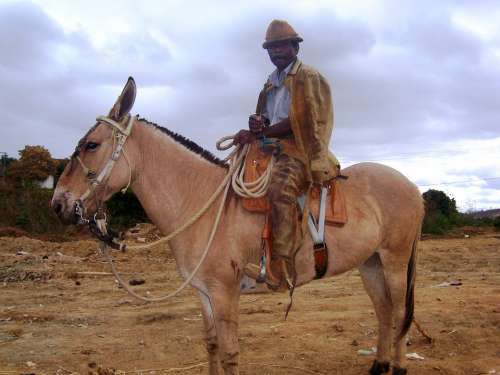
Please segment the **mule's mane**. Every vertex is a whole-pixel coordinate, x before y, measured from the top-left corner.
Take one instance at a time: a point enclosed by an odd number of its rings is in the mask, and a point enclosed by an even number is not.
[[[223,160],[217,157],[209,151],[198,145],[198,144],[182,135],[181,135],[150,121],[144,118],[139,118],[138,121],[143,122],[151,126],[172,138],[173,140],[187,148],[189,150],[199,155],[203,158],[212,163],[221,167],[228,168],[228,164]]]

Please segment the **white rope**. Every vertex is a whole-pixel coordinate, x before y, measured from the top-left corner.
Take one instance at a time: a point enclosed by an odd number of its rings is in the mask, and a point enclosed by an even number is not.
[[[246,156],[242,165],[237,172],[233,174],[232,179],[232,187],[236,194],[242,197],[247,198],[259,198],[265,196],[267,192],[269,183],[271,176],[272,170],[274,163],[274,157],[272,157],[269,163],[265,172],[255,180],[249,182],[245,182],[244,177],[246,166],[247,159]]]
[[[148,244],[142,245],[128,246],[124,249],[137,250],[147,249],[158,245],[167,242],[188,228],[198,220],[210,207],[219,195],[223,190],[226,185],[230,182],[232,174],[234,173],[237,168],[237,166],[241,164],[243,159],[245,155],[245,147],[241,148],[237,147],[235,155],[231,162],[229,171],[222,182],[216,190],[201,209],[195,214],[186,222],[177,229],[168,235]],[[243,152],[237,152],[241,150]]]
[[[210,207],[224,188],[227,182],[231,181],[233,190],[241,197],[249,197],[254,198],[263,196],[266,193],[274,161],[270,162],[266,171],[257,181],[258,183],[253,182],[247,183],[243,182],[244,167],[243,165],[249,149],[248,145],[238,146],[231,152],[230,169],[223,181],[201,209],[186,222],[177,229],[168,235],[161,238],[155,241],[144,245],[126,246],[127,250],[139,250],[148,249],[167,242],[188,228],[198,220]],[[234,142],[228,145],[222,145],[222,143],[233,139],[235,136],[226,136],[217,141],[216,145],[219,150],[226,150],[234,146]],[[255,184],[256,188],[251,185]]]
[[[230,167],[228,173],[224,178],[222,182],[202,208],[186,222],[177,229],[168,235],[148,244],[141,245],[121,247],[127,249],[136,250],[147,249],[169,241],[192,225],[210,208],[222,191],[224,192],[208,241],[199,261],[191,273],[179,287],[174,292],[162,297],[144,297],[136,293],[126,284],[117,271],[112,258],[108,251],[107,246],[104,242],[100,242],[100,248],[107,260],[116,279],[123,288],[131,295],[141,300],[148,302],[160,302],[175,297],[191,282],[202,265],[207,256],[219,224],[221,216],[230,186],[232,186],[234,191],[240,196],[256,198],[265,195],[269,181],[273,163],[272,159],[265,173],[258,180],[248,183],[243,182],[245,166],[245,161],[249,148],[248,144],[242,147],[237,145],[230,155]],[[216,145],[219,150],[226,150],[236,145],[232,142],[228,145],[221,144],[229,140],[233,140],[234,136],[227,136],[218,141]]]
[[[226,182],[226,187],[217,214],[209,239],[200,259],[198,263],[189,276],[174,292],[162,297],[144,297],[138,294],[134,291],[126,284],[117,271],[112,258],[108,251],[107,245],[103,242],[100,242],[100,248],[111,267],[113,274],[121,286],[131,295],[141,300],[148,302],[160,302],[174,297],[180,293],[191,282],[202,265],[207,255],[218,227],[230,184]]]
[[[236,194],[245,198],[259,198],[264,196],[267,192],[268,187],[274,163],[274,155],[271,159],[265,172],[254,181],[246,182],[245,183],[244,176],[247,161],[248,163],[247,156],[249,150],[249,146],[245,145],[242,151],[245,155],[242,165],[238,167],[232,177],[232,187]],[[232,136],[228,136],[221,138],[216,144],[218,150],[226,150],[234,145],[234,135]],[[233,157],[233,153],[237,150],[234,150],[225,160]],[[223,144],[228,141],[232,142],[228,144]]]

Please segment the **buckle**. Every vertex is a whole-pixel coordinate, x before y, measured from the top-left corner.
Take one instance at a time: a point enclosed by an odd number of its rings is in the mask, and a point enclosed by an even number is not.
[[[89,222],[89,220],[84,217],[84,212],[83,205],[81,201],[82,200],[76,200],[74,206],[74,213],[77,218],[78,221],[77,224],[88,224]]]
[[[324,242],[320,243],[318,243],[313,245],[314,252],[315,251],[322,251],[327,249],[326,243]]]

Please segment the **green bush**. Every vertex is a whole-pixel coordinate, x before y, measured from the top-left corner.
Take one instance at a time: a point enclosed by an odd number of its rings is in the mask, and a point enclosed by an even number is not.
[[[452,229],[454,225],[450,221],[445,215],[440,212],[434,212],[433,214],[425,216],[423,225],[422,230],[424,233],[435,234],[443,234]]]
[[[0,219],[0,227],[16,227],[32,234],[62,234],[68,231],[68,228],[62,224],[57,216],[50,207],[50,203],[54,190],[41,188],[35,184],[27,184],[23,187],[3,182],[0,185]],[[117,193],[107,202],[107,209],[110,220],[110,226],[122,230],[141,222],[149,221],[139,202],[133,193],[129,191],[125,194]]]
[[[455,228],[464,226],[485,227],[489,227],[493,226],[500,231],[500,217],[493,219],[488,217],[478,218],[470,213],[463,214],[457,211],[455,200],[447,196],[444,192],[432,189],[422,194],[425,204],[425,215],[422,230],[423,233],[436,234],[443,234]]]
[[[0,176],[0,227],[16,227],[32,234],[43,234],[58,235],[74,231],[75,227],[67,227],[60,222],[57,216],[50,207],[50,203],[54,190],[42,188],[32,181],[43,179],[49,174],[55,175],[56,182],[70,159],[64,159],[60,160],[52,159],[48,150],[41,146],[26,146],[20,153],[21,158],[17,160],[4,156],[0,159],[1,173],[5,172],[5,176]],[[139,202],[133,193],[129,191],[124,194],[117,193],[107,203],[107,209],[111,227],[122,229],[132,226],[139,222],[149,221]]]
[[[63,226],[55,214],[50,208],[50,203],[53,191],[48,189],[41,188],[34,184],[30,184],[25,187],[15,187],[9,184],[2,184],[0,187],[0,212],[3,212],[0,216],[0,226],[7,227],[18,227],[30,233],[39,234],[51,232],[52,233],[63,232]]]
[[[455,227],[461,225],[465,221],[462,214],[459,213],[456,207],[456,203],[454,199],[450,198],[442,191],[431,189],[422,194],[425,204],[425,215],[422,230],[424,233],[437,234],[443,234]]]
[[[500,216],[497,216],[493,221],[493,225],[497,231],[500,231]]]
[[[109,216],[110,225],[112,228],[123,229],[134,226],[136,224],[142,222],[149,222],[148,218],[136,196],[131,191],[127,191],[125,194],[117,193],[108,201],[106,205]]]

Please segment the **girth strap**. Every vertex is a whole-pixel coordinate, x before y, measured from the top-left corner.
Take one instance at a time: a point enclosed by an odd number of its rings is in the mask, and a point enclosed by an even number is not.
[[[315,270],[316,272],[315,279],[321,279],[326,273],[328,265],[328,253],[324,237],[325,229],[326,207],[328,188],[321,186],[320,205],[318,223],[310,211],[307,223],[309,231],[314,243],[313,251],[314,251]],[[302,212],[303,214],[306,200],[305,194],[297,199]]]
[[[309,211],[308,223],[308,227],[315,246],[316,245],[324,244],[325,223],[326,211],[326,203],[328,191],[328,188],[324,187],[321,187],[320,206],[318,221],[316,224],[316,220],[313,215]],[[298,197],[297,199],[302,212],[304,212],[304,207],[306,199],[305,195]]]

